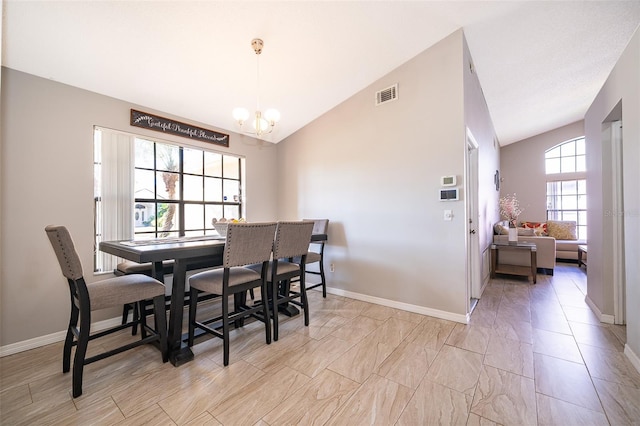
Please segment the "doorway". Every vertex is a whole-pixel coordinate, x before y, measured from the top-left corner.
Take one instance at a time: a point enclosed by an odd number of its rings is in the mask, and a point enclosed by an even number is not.
[[[623,164],[623,130],[622,114],[623,108],[622,101],[619,101],[602,123],[601,128],[602,158],[602,205],[608,207],[603,210],[603,267],[605,282],[610,282],[611,286],[605,287],[605,292],[612,292],[613,306],[613,324],[626,325],[626,288],[625,243],[624,237],[625,219]],[[607,322],[611,321],[610,317]]]
[[[612,210],[607,213],[611,220],[612,232],[613,290],[614,310],[614,324],[626,324],[626,305],[625,253],[624,244],[624,213],[623,160],[622,120],[615,116],[614,121],[603,123],[604,131],[609,134],[603,136],[610,141],[611,157],[611,202]]]
[[[467,272],[467,288],[468,300],[467,313],[470,314],[475,307],[480,296],[481,290],[480,256],[479,245],[479,237],[478,190],[478,144],[469,129],[467,127],[466,134],[465,187],[467,238],[467,260],[466,264]]]

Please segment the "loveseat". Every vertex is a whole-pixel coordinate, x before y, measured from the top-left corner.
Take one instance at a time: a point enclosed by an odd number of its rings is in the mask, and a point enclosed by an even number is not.
[[[539,271],[553,275],[553,271],[557,260],[568,260],[575,261],[578,257],[578,245],[587,245],[586,240],[577,240],[576,229],[576,223],[571,221],[560,221],[534,222],[522,221],[517,229],[519,242],[536,243],[537,259],[537,266]],[[527,265],[529,260],[523,252],[510,251],[501,256],[501,262],[516,265]],[[508,242],[507,222],[498,222],[494,228],[493,242]]]

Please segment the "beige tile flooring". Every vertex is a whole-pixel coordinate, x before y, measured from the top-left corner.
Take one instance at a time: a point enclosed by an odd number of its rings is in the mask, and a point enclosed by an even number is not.
[[[282,321],[280,340],[265,346],[262,325],[256,322],[232,332],[231,365],[222,368],[221,340],[209,339],[194,346],[195,360],[178,368],[160,362],[159,354],[153,347],[142,347],[86,367],[83,396],[71,399],[71,378],[61,373],[61,343],[1,358],[0,421],[3,425],[42,424],[264,425],[315,424],[339,425],[510,424],[519,425],[640,424],[640,375],[623,355],[624,328],[599,323],[584,302],[587,275],[574,265],[558,265],[555,277],[539,275],[537,285],[530,285],[523,280],[492,279],[477,307],[469,326],[332,295],[324,300],[318,292],[311,292],[311,325],[306,329],[300,316]]]

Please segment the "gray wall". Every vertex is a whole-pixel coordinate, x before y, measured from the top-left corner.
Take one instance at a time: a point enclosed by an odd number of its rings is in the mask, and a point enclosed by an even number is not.
[[[524,210],[519,220],[536,221],[546,221],[546,195],[545,150],[565,141],[578,137],[584,136],[584,122],[581,121],[502,147],[501,151],[500,170],[503,180],[500,191],[501,196],[516,193],[520,205]]]
[[[465,128],[468,119],[492,174],[480,178],[491,181],[497,159],[491,122],[475,78],[464,76],[466,52],[461,29],[391,72],[282,142],[278,146],[278,177],[280,216],[288,218],[315,217],[330,218],[330,244],[326,252],[325,265],[335,264],[335,272],[328,274],[328,285],[339,293],[364,298],[379,298],[404,304],[414,310],[460,320],[465,318],[468,299],[466,284],[466,234],[464,193],[460,201],[443,203],[438,200],[441,175],[457,175],[459,188],[463,186],[466,141]],[[374,107],[374,92],[399,82],[399,100]],[[443,209],[452,209],[455,217],[450,223],[443,220]],[[477,89],[467,91],[466,80]],[[487,223],[494,220],[489,213],[485,219]],[[465,100],[473,105],[466,111]]]
[[[499,220],[499,210],[498,206],[499,192],[495,190],[494,177],[495,171],[499,169],[500,158],[502,154],[479,80],[465,39],[464,48],[463,76],[464,80],[464,110],[466,126],[469,130],[478,144],[478,215],[479,249],[481,254],[486,251],[493,239],[493,224]],[[488,269],[483,272],[488,275]]]
[[[640,300],[640,263],[638,257],[640,248],[640,166],[640,30],[636,32],[585,116],[585,128],[587,155],[587,189],[589,196],[588,216],[589,236],[588,296],[602,314],[613,315],[612,241],[611,237],[612,215],[604,213],[614,211],[610,196],[611,174],[610,145],[603,139],[602,130],[618,103],[622,102],[623,138],[623,171],[624,211],[619,213],[624,217],[624,227],[626,282],[627,345],[625,352],[640,371],[640,312],[637,305]]]
[[[468,67],[470,57],[461,29],[384,77],[273,148],[256,148],[242,143],[243,137],[231,133],[231,148],[221,151],[246,156],[247,163],[246,195],[249,221],[327,217],[331,220],[326,265],[335,264],[337,270],[329,275],[329,286],[344,293],[464,322],[469,298],[466,282],[466,236],[464,192],[460,201],[444,203],[437,200],[441,175],[457,175],[459,188],[463,188],[467,126],[480,145],[479,196],[482,206],[481,251],[487,243],[491,224],[496,221],[496,194],[491,182],[499,158],[493,128],[477,77]],[[2,197],[0,238],[2,291],[1,295],[2,347],[64,331],[69,311],[67,289],[42,228],[51,223],[67,224],[72,232],[86,270],[90,270],[93,246],[93,125],[184,143],[189,141],[129,126],[129,108],[149,109],[12,70],[2,68]],[[400,99],[375,108],[373,92],[397,82],[400,86]],[[120,314],[116,311],[105,311],[94,320],[108,319]],[[443,209],[453,209],[454,221],[443,221]],[[103,279],[87,274],[88,281]]]
[[[63,224],[69,227],[84,266],[86,280],[90,282],[108,277],[92,275],[93,230],[93,126],[97,125],[179,143],[211,148],[206,144],[129,126],[130,107],[155,112],[146,108],[2,67],[1,130],[2,145],[1,188],[2,193],[0,239],[2,256],[0,266],[1,340],[2,346],[58,332],[66,328],[69,312],[69,296],[66,284],[44,231],[47,224]],[[245,156],[247,165],[246,196],[248,202],[247,219],[255,221],[276,219],[275,147],[260,149],[243,144],[254,140],[231,133],[230,148],[215,148],[221,152]],[[97,313],[96,320],[114,317],[117,311]],[[166,112],[156,112],[162,116],[173,117]],[[179,117],[172,118],[188,121]]]

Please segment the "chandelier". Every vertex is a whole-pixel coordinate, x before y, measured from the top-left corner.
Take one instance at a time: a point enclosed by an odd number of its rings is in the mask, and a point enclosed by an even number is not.
[[[256,38],[251,41],[251,45],[256,54],[257,64],[256,81],[257,79],[257,90],[256,107],[252,124],[254,130],[244,132],[254,135],[259,138],[272,132],[275,125],[280,120],[280,114],[275,108],[267,109],[263,114],[260,109],[259,92],[260,92],[259,71],[259,56],[261,53],[264,45],[263,40]],[[246,108],[238,107],[233,110],[233,117],[237,122],[240,127],[242,132],[243,126],[250,116],[250,112]]]

